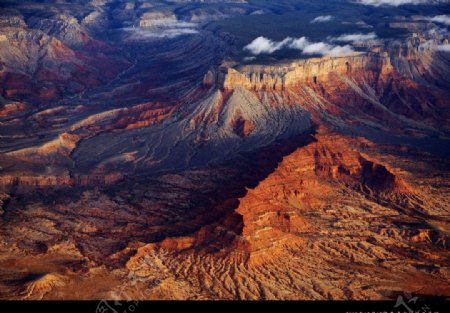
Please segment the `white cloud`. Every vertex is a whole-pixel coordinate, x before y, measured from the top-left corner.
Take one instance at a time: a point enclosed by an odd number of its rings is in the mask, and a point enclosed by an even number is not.
[[[428,19],[431,20],[429,21],[440,23],[447,25],[450,25],[450,16],[446,15],[439,15]]]
[[[306,37],[302,37],[300,38],[294,39],[289,43],[289,47],[295,49],[299,50],[303,50],[304,48],[310,44]]]
[[[165,29],[158,31],[148,29],[132,28],[127,28],[126,31],[130,33],[128,39],[133,40],[157,39],[160,38],[167,38],[171,39],[183,35],[189,35],[198,33],[198,31],[194,29],[187,28],[183,29]]]
[[[152,26],[148,27],[148,26],[143,28],[195,28],[196,24],[194,23],[181,21],[175,20],[167,20],[161,19],[159,20],[155,20],[152,22]]]
[[[276,42],[262,36],[260,36],[251,42],[251,43],[244,47],[244,50],[246,50],[253,54],[253,55],[257,55],[265,53],[266,54],[270,54],[285,47],[292,39],[288,37],[284,39],[284,40],[280,42]]]
[[[373,32],[372,33],[364,34],[360,33],[350,34],[344,34],[337,37],[330,38],[331,41],[348,42],[354,43],[358,43],[366,41],[373,40],[377,39],[377,35]]]
[[[183,35],[190,35],[198,33],[198,31],[195,24],[186,22],[176,21],[156,21],[152,27],[131,27],[123,29],[128,33],[128,39],[133,40],[144,40],[148,39],[169,38],[174,38]]]
[[[331,49],[330,45],[327,44],[323,42],[317,42],[319,43],[314,43],[306,45],[302,51],[306,54],[322,54],[321,52],[325,51],[329,51]]]
[[[244,57],[243,60],[245,62],[250,62],[256,59],[256,57],[255,56],[252,56],[248,57]]]
[[[329,44],[324,42],[310,43],[306,37],[300,37],[302,38],[293,39],[289,42],[288,47],[294,49],[302,51],[302,53],[311,55],[313,54],[326,55],[337,56],[354,52],[351,46],[347,45],[343,46]]]
[[[313,54],[336,56],[352,53],[355,52],[350,45],[340,46],[322,42],[311,43],[306,37],[294,38],[288,37],[281,41],[277,42],[264,37],[259,37],[243,48],[254,55],[265,54],[270,54],[283,48],[287,48],[299,50],[303,53],[309,55],[315,55]]]
[[[313,23],[319,23],[328,22],[332,20],[333,18],[333,16],[329,15],[325,15],[327,16],[319,16],[315,18],[310,22]]]
[[[416,4],[414,5],[421,4],[428,4],[431,2],[428,0],[356,0],[356,2],[366,5],[379,6],[383,5],[398,6],[408,4]],[[444,2],[449,0],[444,0],[442,1],[437,1],[440,2]]]
[[[331,45],[323,42],[319,42],[317,43],[313,43],[308,45],[304,48],[302,52],[305,54],[313,55],[314,54],[325,55],[336,56],[348,54],[354,52],[354,51],[350,45],[342,46],[337,46]]]

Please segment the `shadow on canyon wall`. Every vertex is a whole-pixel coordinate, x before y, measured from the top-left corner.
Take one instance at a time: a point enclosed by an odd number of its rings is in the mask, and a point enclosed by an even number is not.
[[[166,238],[188,236],[211,224],[219,224],[225,219],[233,219],[237,223],[232,227],[235,232],[242,230],[242,219],[235,211],[239,204],[239,198],[244,197],[248,190],[255,187],[276,169],[282,159],[300,147],[305,146],[315,141],[314,135],[315,129],[311,128],[308,132],[290,139],[280,141],[250,153],[242,153],[224,163],[203,168],[154,176],[147,174],[129,176],[115,185],[91,187],[61,187],[29,189],[10,195],[3,208],[0,225],[3,232],[12,232],[34,216],[44,217],[54,222],[52,230],[36,225],[36,230],[46,234],[37,242],[36,237],[26,233],[18,235],[18,246],[31,253],[38,254],[46,251],[51,245],[71,239],[83,255],[100,264],[116,267],[124,263],[136,251],[132,249],[123,254],[119,253],[133,242],[156,243]],[[197,247],[205,251],[213,252],[230,243],[213,236]],[[112,257],[115,253],[121,255]],[[88,226],[91,230],[85,231]]]

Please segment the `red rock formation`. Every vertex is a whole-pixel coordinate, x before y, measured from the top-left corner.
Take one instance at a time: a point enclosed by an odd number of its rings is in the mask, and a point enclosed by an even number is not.
[[[284,158],[275,170],[255,187],[248,189],[245,195],[239,199],[239,204],[233,213],[228,213],[221,221],[204,227],[192,237],[170,238],[145,249],[160,248],[179,251],[187,249],[192,249],[215,254],[219,257],[231,256],[235,260],[254,266],[284,256],[287,248],[302,245],[301,234],[308,233],[315,227],[301,215],[320,210],[338,196],[336,191],[342,188],[349,188],[367,197],[404,205],[408,199],[414,200],[414,190],[402,179],[395,174],[395,170],[364,154],[349,145],[362,147],[372,144],[362,139],[352,139],[337,135],[319,134],[316,141],[298,149]]]
[[[25,111],[27,107],[26,104],[18,102],[14,102],[10,103],[4,104],[0,110],[0,117],[4,117],[17,113]]]
[[[237,69],[227,68],[222,68],[218,75],[218,79],[223,89],[234,89],[239,86],[252,90],[279,91],[306,83],[313,84],[326,81],[328,76],[332,74],[351,76],[367,71],[379,73],[383,75],[391,73],[393,68],[390,62],[389,53],[360,53],[352,55],[340,57],[330,57],[314,58],[298,61],[288,64],[277,66],[244,66]],[[209,77],[213,74],[208,73]]]

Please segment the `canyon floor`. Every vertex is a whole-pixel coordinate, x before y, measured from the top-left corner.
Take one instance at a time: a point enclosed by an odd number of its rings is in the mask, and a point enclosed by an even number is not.
[[[10,1],[0,3],[0,299],[27,300],[219,299],[234,300],[381,300],[412,294],[422,299],[450,297],[450,68],[448,6],[438,2],[425,5],[383,6],[364,5],[358,1],[214,1]]]

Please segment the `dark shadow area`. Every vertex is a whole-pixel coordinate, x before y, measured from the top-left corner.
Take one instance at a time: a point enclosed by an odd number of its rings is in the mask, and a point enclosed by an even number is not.
[[[300,147],[307,145],[315,141],[313,128],[309,132],[288,140],[284,140],[250,153],[237,154],[234,158],[218,165],[155,176],[150,173],[126,178],[125,180],[112,186],[82,187],[55,189],[39,189],[15,196],[2,218],[2,232],[7,232],[26,224],[30,218],[45,218],[54,222],[54,226],[59,234],[37,245],[35,238],[26,233],[17,235],[18,245],[34,254],[44,253],[42,247],[66,240],[73,240],[84,256],[99,263],[115,267],[123,263],[134,253],[133,249],[126,253],[110,257],[126,248],[132,242],[142,242],[147,243],[158,242],[166,238],[186,236],[192,235],[200,229],[208,225],[217,224],[228,218],[234,231],[239,232],[239,216],[232,216],[239,203],[239,198],[245,196],[248,188],[254,188],[277,168],[282,159]],[[33,229],[48,234],[53,230],[36,225]],[[214,245],[214,238],[210,238],[209,242]],[[221,241],[226,245],[226,240]]]

